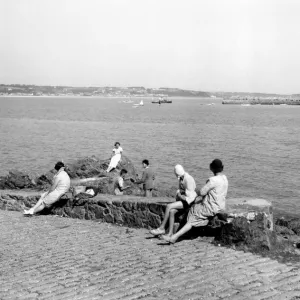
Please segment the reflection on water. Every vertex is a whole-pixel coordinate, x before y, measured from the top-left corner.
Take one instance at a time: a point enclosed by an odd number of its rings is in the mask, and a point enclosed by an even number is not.
[[[66,161],[93,154],[105,159],[109,156],[115,141],[120,141],[125,153],[137,166],[138,172],[142,171],[141,161],[147,158],[156,170],[159,185],[176,185],[176,179],[173,173],[173,166],[178,163],[182,164],[190,174],[194,176],[198,185],[202,185],[210,174],[208,167],[211,160],[218,157],[224,161],[226,174],[229,180],[229,197],[246,196],[267,198],[276,202],[276,207],[291,211],[300,208],[300,192],[299,188],[300,174],[298,169],[300,144],[300,107],[258,106],[249,107],[222,105],[220,100],[212,99],[190,99],[174,98],[173,103],[159,106],[151,103],[151,99],[144,99],[145,106],[133,109],[131,104],[122,103],[122,99],[80,98],[25,98],[0,98],[1,175],[5,174],[10,169],[15,168],[40,173],[51,168],[56,161],[62,159]],[[205,105],[213,102],[217,105]]]

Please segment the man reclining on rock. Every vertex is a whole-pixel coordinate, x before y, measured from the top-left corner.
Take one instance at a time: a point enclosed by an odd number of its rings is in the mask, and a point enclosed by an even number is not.
[[[54,176],[52,185],[48,191],[42,194],[35,206],[28,210],[24,210],[24,215],[28,216],[33,215],[38,212],[42,211],[45,207],[49,208],[50,207],[56,202],[60,199],[60,197],[68,191],[70,187],[70,178],[68,174],[64,171],[65,166],[63,162],[57,162],[54,168],[57,172]]]

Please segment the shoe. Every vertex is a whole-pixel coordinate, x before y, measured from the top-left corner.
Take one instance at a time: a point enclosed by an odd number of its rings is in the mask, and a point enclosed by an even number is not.
[[[23,214],[27,216],[32,216],[33,214],[33,210],[31,209],[27,210],[24,210],[24,213]]]
[[[162,239],[170,243],[170,244],[174,244],[176,242],[176,238],[175,240],[171,235],[171,237],[167,235],[162,235]]]
[[[150,230],[150,233],[155,236],[161,235],[165,234],[165,230],[163,229],[158,228],[156,229]]]

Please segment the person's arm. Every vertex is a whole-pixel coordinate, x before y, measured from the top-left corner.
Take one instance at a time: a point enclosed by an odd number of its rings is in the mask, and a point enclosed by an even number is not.
[[[145,183],[146,179],[146,171],[144,171],[142,175],[142,176],[141,180],[139,180],[134,183],[139,184]]]
[[[50,188],[49,189],[48,193],[50,193],[54,191],[58,184],[59,180],[59,178],[58,177],[54,177],[53,183],[52,184]]]
[[[110,160],[115,154],[114,149],[111,154]]]
[[[122,191],[129,188],[131,186],[124,186],[124,180],[123,179],[119,179],[118,182],[118,186],[120,190],[121,191]]]
[[[120,191],[123,191],[129,188],[130,188],[130,186],[126,186],[121,188],[120,187]]]
[[[209,179],[206,183],[200,190],[198,188],[196,191],[198,196],[204,196],[208,194],[208,192],[214,188],[215,188],[215,184]]]
[[[195,183],[193,179],[191,178],[189,178],[186,182],[186,186],[185,193],[183,194],[179,193],[177,196],[179,199],[188,202],[189,204],[191,203],[196,199],[197,195],[195,189]]]

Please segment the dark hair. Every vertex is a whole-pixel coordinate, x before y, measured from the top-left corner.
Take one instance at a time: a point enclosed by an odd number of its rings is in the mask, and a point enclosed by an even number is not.
[[[56,169],[54,170],[58,170],[57,171],[61,168],[65,166],[63,162],[60,161],[56,163],[54,168]]]
[[[222,172],[224,167],[222,161],[219,159],[215,159],[211,162],[210,166],[211,170],[215,173],[217,173]]]
[[[120,143],[119,142],[115,142],[114,146],[116,146],[118,144],[120,147]]]
[[[142,163],[147,165],[148,167],[149,163],[149,160],[146,159],[142,161]]]
[[[120,175],[125,174],[127,174],[128,173],[126,169],[121,169],[120,174]]]

